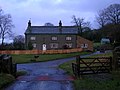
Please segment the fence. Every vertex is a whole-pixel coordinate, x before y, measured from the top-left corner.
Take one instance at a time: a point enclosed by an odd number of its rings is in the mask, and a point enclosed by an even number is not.
[[[13,64],[12,61],[12,57],[8,55],[4,54],[6,55],[0,55],[0,73],[6,73],[11,74],[15,76],[16,76],[16,73],[17,69],[16,64]]]
[[[90,58],[80,58],[78,55],[76,58],[76,63],[72,63],[72,69],[75,76],[79,77],[80,75],[93,74],[105,73],[109,73],[112,69],[112,57],[104,57]]]
[[[48,50],[42,51],[44,50],[6,50],[0,51],[0,54],[56,54],[69,53],[77,52],[81,52],[83,50],[80,48],[75,48],[77,49],[72,49],[58,50]]]

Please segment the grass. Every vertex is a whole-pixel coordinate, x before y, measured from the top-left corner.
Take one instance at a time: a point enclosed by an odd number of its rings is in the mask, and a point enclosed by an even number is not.
[[[10,74],[5,74],[1,73],[0,76],[0,90],[4,90],[4,88],[10,84],[15,81],[15,77]],[[16,73],[16,77],[24,75],[28,72],[24,71],[19,71]]]
[[[15,79],[12,75],[8,74],[0,74],[0,90],[7,85],[13,82],[14,80],[15,82]]]
[[[95,80],[94,77],[94,75],[92,79],[90,78],[85,77],[85,78],[78,79],[74,81],[73,81],[75,88],[75,90],[102,90],[100,89],[105,90],[120,90],[120,71],[114,71],[110,74],[111,78],[110,79],[104,80]],[[71,64],[73,62],[75,62],[75,60],[71,61],[70,61],[60,65],[59,67],[63,69],[69,73],[71,75],[73,75]],[[92,56],[90,57],[95,57],[108,56],[112,56],[112,53],[109,53],[105,54],[100,54]]]
[[[79,52],[75,53],[63,54],[47,54],[37,55],[39,56],[36,60],[36,61],[41,62],[45,61],[49,61],[58,59],[72,57],[78,55],[82,55],[89,54],[89,52]],[[36,55],[30,54],[26,55],[28,54],[21,55],[23,54],[18,55],[14,55],[16,54],[12,55],[13,61],[15,63],[30,63],[31,61],[35,61],[34,56]]]

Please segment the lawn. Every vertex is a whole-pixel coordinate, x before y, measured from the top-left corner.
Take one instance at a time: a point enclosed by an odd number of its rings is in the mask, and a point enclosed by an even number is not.
[[[75,90],[102,90],[100,89],[105,90],[120,90],[120,71],[112,71],[110,75],[106,77],[110,79],[106,79],[106,78],[103,74],[100,78],[100,80],[96,80],[95,77],[99,78],[97,77],[99,76],[96,76],[92,75],[93,78],[90,78],[88,75],[87,77],[85,76],[80,79],[78,79],[74,81],[73,81],[75,88]],[[75,61],[75,60],[68,62],[67,62],[63,64],[62,63],[59,67],[65,70],[71,75],[73,75],[71,65],[72,62],[76,62]],[[106,54],[102,54],[91,56],[92,57],[108,56],[112,56],[112,53],[108,53]],[[102,77],[103,80],[101,80]]]
[[[77,55],[82,55],[89,54],[89,52],[79,52],[75,53],[63,54],[42,54],[37,56],[39,56],[36,61],[41,62],[45,61],[49,61],[58,59],[65,58],[73,57]],[[13,62],[16,63],[30,63],[30,62],[35,60],[34,57],[36,55],[30,54],[26,54],[22,55],[24,54],[17,55],[13,54],[15,55],[11,55],[13,59]]]

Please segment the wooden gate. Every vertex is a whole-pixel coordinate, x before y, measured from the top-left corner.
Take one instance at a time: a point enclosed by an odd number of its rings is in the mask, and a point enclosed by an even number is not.
[[[112,69],[112,57],[103,57],[89,58],[80,58],[78,55],[76,58],[76,63],[72,63],[72,67],[74,75],[77,76],[89,74],[94,74],[105,73],[109,73]]]

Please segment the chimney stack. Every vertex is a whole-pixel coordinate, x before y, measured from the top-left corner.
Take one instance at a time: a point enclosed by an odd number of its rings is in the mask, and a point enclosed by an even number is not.
[[[59,32],[62,33],[62,23],[60,19],[59,24]]]
[[[28,25],[28,29],[31,34],[31,21],[29,19]]]

